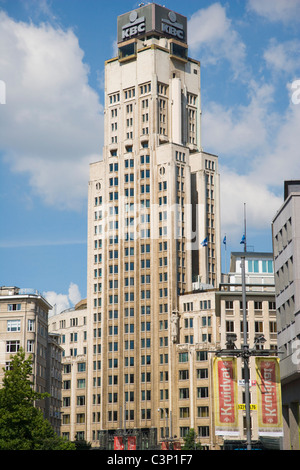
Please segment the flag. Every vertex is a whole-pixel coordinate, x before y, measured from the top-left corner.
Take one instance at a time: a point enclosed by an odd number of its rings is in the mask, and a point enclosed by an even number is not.
[[[234,357],[215,357],[213,361],[214,404],[215,420],[215,434],[220,435],[239,436],[238,421],[237,383],[237,359]]]
[[[128,436],[127,440],[128,444],[128,450],[136,450],[136,436]]]
[[[119,436],[115,436],[114,439],[114,450],[124,450],[124,447],[123,438]]]
[[[246,239],[245,236],[246,235],[243,235],[241,240],[240,244],[245,244]]]
[[[223,243],[225,246],[226,244],[226,236],[224,236]]]
[[[282,412],[281,389],[279,363],[279,359],[276,357],[257,357],[256,360],[257,387],[258,413],[258,434],[261,436],[267,436],[276,437],[283,436],[283,423]]]
[[[203,246],[207,246],[208,245],[208,241],[207,237],[206,237],[201,244]]]

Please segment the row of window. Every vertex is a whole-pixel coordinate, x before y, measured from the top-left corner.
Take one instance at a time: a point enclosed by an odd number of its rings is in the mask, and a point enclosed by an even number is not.
[[[211,318],[210,316],[206,317],[207,316],[203,316],[199,319],[201,319],[201,326],[204,327],[210,327],[211,325]],[[194,318],[185,318],[184,321],[184,328],[193,328]]]
[[[255,333],[263,333],[264,329],[264,322],[262,321],[255,321],[254,324],[254,329]],[[235,322],[233,321],[226,321],[226,332],[234,332],[235,330]],[[270,333],[277,333],[277,325],[276,321],[270,321],[269,324],[269,329]],[[244,332],[243,325],[243,321],[241,321],[240,324],[240,332]],[[248,326],[248,321],[247,324],[247,331],[249,331]]]
[[[6,353],[17,353],[20,349],[21,345],[19,340],[9,340],[7,341],[6,342]],[[26,347],[26,352],[30,353],[34,352],[34,340],[27,340]]]
[[[208,398],[208,387],[196,387],[196,398]],[[135,391],[124,391],[124,399],[126,403],[135,402]],[[179,399],[188,399],[190,395],[189,388],[179,388]],[[141,401],[151,401],[151,390],[141,390]],[[112,404],[114,403],[118,403],[118,394],[116,391],[115,393],[109,392],[108,395],[108,403]],[[76,398],[76,406],[85,406],[86,402],[86,398],[85,395],[78,395]],[[168,390],[162,389],[160,391],[160,400],[168,399]],[[67,407],[71,406],[71,397],[63,397],[63,406]],[[68,391],[71,387],[70,381],[63,381],[63,389]],[[189,410],[189,407],[179,408],[183,411],[180,413],[180,418],[184,418],[189,417],[183,410]],[[201,412],[201,416],[198,415],[198,417],[207,417],[207,410],[203,409]],[[77,381],[78,388],[84,388],[82,379]],[[101,401],[100,395],[98,395],[98,399],[94,400],[94,404],[99,404]],[[198,409],[198,414],[200,411]]]
[[[7,320],[7,332],[20,332],[21,330],[21,319],[11,319]],[[27,322],[27,330],[28,332],[32,332],[35,331],[35,320],[33,319],[28,319]]]
[[[150,82],[139,85],[139,89],[140,95],[144,95],[150,93],[152,88]],[[136,95],[136,91],[135,87],[131,87],[131,88],[124,90],[124,99],[129,100],[135,98]],[[159,82],[157,85],[157,93],[164,96],[167,96],[168,89],[168,85]],[[197,95],[189,93],[187,95],[187,104],[195,107],[197,103]],[[116,103],[120,101],[120,92],[117,92],[109,95],[109,103],[112,104]],[[190,110],[190,114],[191,118],[195,118],[195,111]]]
[[[225,309],[228,310],[233,310],[234,308],[234,301],[232,300],[229,300],[225,301]],[[254,310],[262,310],[263,308],[263,301],[254,301],[253,304]],[[268,301],[268,309],[271,310],[275,311],[276,309],[276,302],[274,301]],[[241,301],[239,301],[239,307],[242,312],[243,309],[243,302]],[[248,311],[249,304],[248,300],[247,302],[246,300],[246,308]]]

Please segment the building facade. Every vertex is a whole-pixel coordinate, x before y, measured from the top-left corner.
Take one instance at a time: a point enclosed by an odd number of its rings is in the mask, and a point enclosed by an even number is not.
[[[60,345],[60,335],[53,333],[53,334],[48,331],[47,358],[46,366],[47,372],[47,384],[46,386],[50,397],[46,399],[45,403],[46,407],[46,415],[51,423],[54,430],[59,436],[61,432],[61,417],[62,395],[62,358],[63,350]]]
[[[241,265],[241,253],[232,253],[229,273],[224,275],[218,289],[206,288],[194,282],[194,292],[179,297],[180,340],[176,347],[178,358],[178,382],[179,390],[185,387],[185,399],[179,399],[176,404],[177,408],[175,413],[181,435],[184,435],[185,429],[194,428],[203,447],[208,449],[233,448],[241,444],[246,438],[245,415],[245,391],[242,358],[237,358],[237,397],[239,406],[238,417],[238,437],[229,438],[216,435],[214,418],[213,361],[217,351],[227,349],[228,335],[236,334],[235,348],[240,349],[243,343],[243,315]],[[274,357],[277,353],[277,333],[273,257],[272,253],[262,253],[246,252],[245,255],[247,318],[248,343],[250,348],[274,350]],[[279,448],[279,440],[262,439],[258,436],[257,401],[257,391],[255,357],[250,359],[250,391],[252,440],[256,442],[260,440],[260,446]]]
[[[44,417],[48,419],[57,432],[60,426],[58,413],[59,405],[58,401],[60,384],[53,381],[59,379],[60,370],[59,361],[51,363],[51,370],[48,366],[50,359],[50,348],[48,342],[48,312],[52,307],[43,297],[39,292],[29,289],[22,289],[15,287],[6,287],[4,286],[0,288],[0,383],[2,382],[4,373],[2,368],[9,369],[12,356],[22,348],[26,355],[32,357],[32,378],[34,389],[40,393],[55,391],[54,396],[43,400],[39,400],[37,406],[44,412]],[[53,343],[52,353],[55,350]]]
[[[88,354],[87,331],[87,316],[86,301],[82,300],[73,307],[58,314],[52,314],[49,318],[49,335],[58,337],[58,344],[62,351],[61,392],[61,425],[60,432],[63,437],[71,441],[78,440],[86,440],[87,434],[87,385],[87,360]],[[96,415],[92,418],[96,420]]]
[[[95,446],[103,443],[92,439],[101,429],[103,439],[112,439],[119,429],[134,433],[146,447],[170,431],[166,429],[166,419],[173,435],[180,435],[178,424],[174,420],[173,407],[178,398],[177,359],[176,348],[179,341],[179,296],[192,290],[193,278],[216,287],[220,280],[220,229],[218,157],[202,151],[201,142],[200,63],[188,57],[186,18],[157,4],[148,4],[118,18],[118,57],[107,61],[105,65],[105,119],[103,160],[90,165],[88,220],[88,284],[87,288],[89,371],[87,388],[92,391],[87,402],[88,438]],[[100,412],[100,423],[94,423],[91,417]],[[101,396],[100,405],[92,401],[93,396]]]
[[[299,413],[300,377],[299,345],[300,331],[300,299],[299,295],[300,281],[300,259],[299,255],[300,239],[300,181],[286,181],[284,185],[284,201],[274,218],[272,223],[273,237],[273,246],[275,269],[276,301],[278,329],[278,346],[280,353],[280,368],[282,388],[282,394],[284,425],[284,449],[290,449],[299,450],[299,428],[300,424]]]

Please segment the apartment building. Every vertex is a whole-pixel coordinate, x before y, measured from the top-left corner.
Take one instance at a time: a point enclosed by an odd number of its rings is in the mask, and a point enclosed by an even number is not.
[[[61,425],[62,387],[62,358],[63,350],[60,345],[60,335],[48,332],[47,357],[46,367],[47,371],[47,389],[50,396],[45,402],[46,408],[46,416],[48,416],[54,430],[59,436],[61,432]]]
[[[54,383],[54,378],[59,378],[59,361],[56,363],[52,363],[51,370],[47,367],[50,351],[48,340],[48,312],[52,307],[39,292],[31,289],[21,289],[17,287],[8,287],[2,286],[0,289],[0,383],[2,382],[4,373],[2,368],[9,369],[12,356],[21,348],[25,351],[26,355],[32,357],[32,380],[36,391],[40,393],[49,392],[55,388],[56,390],[53,397],[38,402],[37,406],[43,410],[44,417],[48,419],[55,429],[59,429],[58,417],[57,413],[59,405],[56,401],[59,396],[59,385]],[[51,350],[53,352],[55,347],[54,344]]]
[[[57,336],[59,346],[62,350],[61,395],[61,423],[60,432],[62,436],[69,440],[85,440],[87,436],[87,400],[86,396],[88,392],[86,385],[87,383],[87,356],[88,352],[87,341],[87,317],[86,300],[82,300],[76,304],[74,308],[67,309],[57,314],[54,312],[49,318],[49,333],[52,337]],[[96,416],[92,419],[96,420]]]
[[[299,351],[300,325],[300,299],[299,295],[300,279],[300,260],[299,256],[300,238],[300,181],[296,180],[284,182],[284,200],[272,222],[275,271],[276,300],[278,331],[278,346],[280,353],[280,369],[282,388],[282,395],[284,426],[284,440],[283,449],[288,450],[299,450],[299,429],[300,425],[299,414],[300,379]]]
[[[220,280],[220,228],[218,156],[204,152],[201,145],[201,118],[200,63],[188,57],[187,30],[187,18],[161,6],[151,3],[118,17],[118,56],[105,63],[105,118],[103,160],[91,165],[88,201],[88,264],[87,304],[88,316],[88,362],[87,437],[96,446],[111,446],[116,435],[122,430],[134,434],[143,449],[164,437],[173,415],[172,434],[184,438],[174,418],[173,407],[178,395],[177,360],[176,346],[179,340],[179,295],[192,291],[193,278],[216,287]],[[100,415],[100,423],[92,422],[95,413]],[[101,396],[101,404],[93,402],[93,396]],[[93,440],[99,433],[101,429],[101,440]]]
[[[240,445],[246,438],[245,415],[245,391],[242,358],[237,358],[237,394],[239,407],[238,424],[238,436],[229,438],[216,435],[214,417],[213,360],[217,351],[227,349],[228,335],[236,334],[235,348],[240,349],[243,343],[243,321],[241,255],[245,256],[247,317],[248,344],[250,348],[274,350],[275,357],[277,349],[277,330],[273,262],[273,253],[261,253],[249,252],[245,253],[233,252],[231,258],[229,273],[224,275],[222,281],[217,289],[208,288],[196,283],[193,284],[194,292],[179,297],[180,339],[176,347],[178,356],[178,387],[186,389],[185,396],[188,400],[178,400],[175,415],[179,424],[180,434],[184,435],[184,429],[194,428],[203,447],[211,450]],[[250,359],[250,391],[252,440],[260,443],[261,448],[279,447],[279,440],[262,438],[258,435],[257,402],[257,391],[255,357]]]

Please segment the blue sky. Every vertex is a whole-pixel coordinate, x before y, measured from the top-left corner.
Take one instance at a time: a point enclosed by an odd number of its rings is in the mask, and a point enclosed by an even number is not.
[[[139,2],[128,0],[103,1],[92,0],[0,0],[0,83],[6,83],[5,96],[0,94],[0,207],[1,215],[0,246],[0,284],[40,290],[57,308],[67,308],[86,295],[86,276],[87,198],[89,163],[101,159],[103,139],[103,81],[104,61],[115,55],[117,16],[136,8]],[[300,0],[269,0],[191,1],[166,0],[163,5],[186,16],[188,20],[189,55],[201,61],[202,107],[202,146],[204,150],[218,155],[221,184],[222,237],[227,234],[227,252],[240,250],[240,241],[243,230],[243,209],[246,202],[248,248],[257,251],[272,251],[271,220],[282,203],[284,179],[300,179],[299,131],[300,127],[300,39],[299,35]]]

